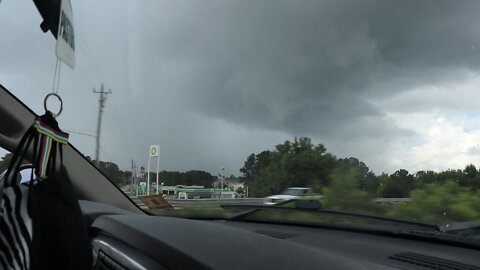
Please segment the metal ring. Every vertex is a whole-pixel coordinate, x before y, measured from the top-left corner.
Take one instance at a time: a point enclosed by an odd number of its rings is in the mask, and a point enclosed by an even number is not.
[[[59,116],[61,113],[63,109],[63,102],[59,95],[55,93],[50,93],[45,97],[44,102],[44,107],[45,111],[49,111],[51,112],[47,107],[47,101],[50,96],[55,96],[60,102],[60,109],[57,114],[53,113],[53,112],[51,113],[55,115],[53,116]]]

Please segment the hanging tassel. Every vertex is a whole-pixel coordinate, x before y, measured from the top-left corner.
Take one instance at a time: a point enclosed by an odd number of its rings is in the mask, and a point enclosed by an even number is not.
[[[40,147],[38,155],[39,159],[37,163],[36,172],[37,177],[41,178],[46,176],[52,148],[53,141],[63,144],[67,144],[68,142],[69,134],[61,131],[58,127],[58,124],[49,111],[45,115],[36,118],[33,125],[39,134]]]

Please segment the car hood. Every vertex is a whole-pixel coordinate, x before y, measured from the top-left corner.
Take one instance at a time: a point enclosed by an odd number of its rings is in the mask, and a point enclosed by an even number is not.
[[[298,196],[288,195],[273,195],[266,198],[269,199],[275,199],[286,200],[298,198]]]

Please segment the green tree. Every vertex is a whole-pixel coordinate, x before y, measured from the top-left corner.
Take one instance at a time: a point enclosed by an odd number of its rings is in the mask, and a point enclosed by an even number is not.
[[[245,192],[245,190],[241,187],[239,187],[234,191],[239,194],[244,194]]]
[[[255,180],[255,178],[261,170],[267,166],[270,162],[271,157],[272,153],[271,151],[264,151],[256,155],[252,153],[247,159],[244,164],[244,166],[239,170],[242,174],[242,178],[243,182],[247,183],[247,184]]]
[[[480,193],[469,188],[462,187],[453,180],[448,180],[441,183],[426,184],[422,189],[416,189],[411,192],[411,202],[403,203],[398,203],[389,211],[389,215],[404,218],[443,223],[455,221],[464,221],[480,219]]]
[[[191,170],[186,172],[170,171],[163,171],[159,173],[159,177],[160,181],[164,183],[164,185],[170,186],[175,185],[196,185],[203,186],[207,188],[211,187],[216,178],[209,173],[204,171],[196,170]],[[151,179],[156,179],[156,173],[151,174]]]
[[[131,172],[125,172],[120,170],[117,164],[110,162],[104,161],[100,161],[98,165],[98,169],[108,177],[113,183],[117,185],[121,185],[126,184],[131,174]]]
[[[388,177],[388,181],[383,182],[380,190],[379,195],[386,198],[405,198],[409,197],[410,191],[416,187],[416,183],[414,175],[410,174],[406,169],[400,169],[395,172]]]
[[[479,189],[480,187],[480,174],[476,168],[473,164],[470,164],[465,167],[463,171],[463,175],[458,179],[458,183],[462,186],[470,187],[473,189]]]
[[[338,166],[343,170],[347,170],[351,168],[356,169],[358,173],[359,188],[372,194],[375,194],[380,184],[379,178],[371,171],[365,163],[353,157],[348,158],[338,159]]]
[[[469,164],[464,168],[464,172],[463,170],[465,176],[470,179],[474,179],[477,176],[478,172],[476,168],[473,164]]]
[[[323,197],[322,201],[325,207],[329,209],[356,211],[372,212],[376,213],[380,212],[380,207],[373,202],[373,196],[367,192],[360,189],[359,182],[360,174],[358,169],[352,168],[345,170],[336,168],[331,175],[331,184],[323,189]]]
[[[434,182],[439,183],[440,183],[448,181],[453,181],[459,183],[463,181],[464,177],[464,173],[462,170],[456,169],[458,170],[448,169],[450,170],[443,171],[439,173],[437,173],[437,180]]]
[[[336,163],[336,158],[332,155],[326,152],[326,148],[322,145],[314,145],[309,138],[295,138],[293,142],[287,141],[276,146],[274,150],[269,153],[268,162],[266,166],[256,167],[254,175],[250,185],[250,191],[253,196],[266,196],[277,193],[290,186],[310,187],[317,192],[329,183],[329,176]],[[247,159],[247,163],[252,163]],[[251,155],[248,159],[252,160]]]
[[[385,186],[386,188],[388,181],[389,183],[389,176],[387,173],[383,172],[379,177],[378,175],[378,180],[379,184],[377,188],[376,193],[375,193],[377,197],[382,197],[382,196],[384,192]]]
[[[437,173],[429,170],[430,171],[418,171],[414,176],[415,180],[417,183],[417,187],[422,187],[427,184],[436,183],[440,182],[439,181],[439,178]]]

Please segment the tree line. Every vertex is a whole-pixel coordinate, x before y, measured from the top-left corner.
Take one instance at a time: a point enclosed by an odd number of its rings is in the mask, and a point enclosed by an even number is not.
[[[323,144],[314,145],[309,138],[301,137],[278,145],[272,150],[268,150],[249,155],[240,171],[244,182],[250,186],[253,195],[261,197],[275,194],[288,187],[294,186],[303,187],[309,187],[315,192],[320,192],[325,188],[330,186],[335,171],[344,171],[355,170],[359,190],[365,191],[377,197],[392,198],[406,198],[410,196],[411,191],[432,183],[441,183],[452,180],[460,186],[475,189],[480,189],[480,171],[472,164],[468,165],[462,170],[448,170],[440,172],[430,171],[419,171],[415,173],[411,173],[405,169],[400,169],[391,174],[385,173],[376,176],[365,163],[354,157],[346,158],[337,158],[326,150]]]
[[[207,187],[211,187],[216,178],[207,172],[199,170],[190,170],[185,172],[173,171],[164,171],[159,171],[159,182],[160,182],[167,186],[176,185],[195,185]],[[114,183],[118,185],[126,185],[131,184],[131,178],[132,174],[131,171],[125,170],[126,171],[120,170],[118,166],[112,162],[100,161],[98,168]],[[147,181],[147,173],[143,175],[139,175],[137,181]],[[152,172],[150,174],[150,180],[152,183],[156,181],[157,174]],[[90,161],[95,162],[95,160],[92,160],[87,156]]]
[[[321,201],[326,208],[344,210],[370,212],[404,218],[439,222],[460,221],[480,219],[480,171],[472,164],[467,165],[464,169],[451,169],[439,172],[427,170],[411,173],[404,169],[400,169],[391,174],[385,173],[376,176],[365,163],[356,158],[338,158],[328,152],[322,144],[314,145],[309,138],[301,137],[278,145],[272,150],[268,150],[248,156],[241,170],[243,180],[249,187],[250,193],[257,198],[279,193],[287,187],[310,187],[312,192],[324,194]],[[374,198],[378,197],[389,198],[410,198],[411,202],[399,203],[393,205],[382,205],[374,202]]]
[[[159,174],[159,181],[164,183],[164,185],[196,185],[208,187],[211,187],[216,178],[207,172],[199,170],[190,170],[185,172],[173,171],[161,171]],[[109,161],[99,161],[98,168],[108,179],[118,186],[127,185],[131,183],[132,172],[128,170],[121,170],[116,163]],[[13,155],[14,154],[8,153],[0,159],[0,173],[7,169]],[[87,160],[96,165],[96,160],[91,158],[90,156],[86,156]],[[156,173],[150,173],[151,182],[156,180]],[[144,175],[145,181],[146,181],[148,175]]]
[[[159,172],[159,181],[165,183],[163,184],[167,186],[180,185],[192,185],[203,186],[206,188],[211,188],[216,178],[209,173],[204,171],[198,170],[190,170],[185,172],[171,171],[163,171]],[[156,173],[150,173],[150,179],[156,181]]]

